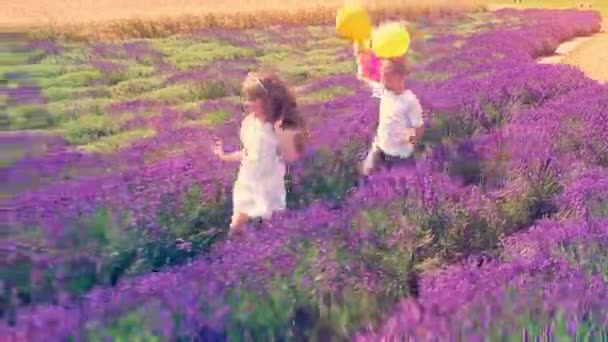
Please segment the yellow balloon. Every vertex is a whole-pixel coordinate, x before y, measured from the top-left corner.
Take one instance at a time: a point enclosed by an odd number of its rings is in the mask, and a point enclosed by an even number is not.
[[[344,38],[356,42],[366,42],[371,36],[372,27],[371,26],[368,14],[362,7],[343,7],[338,10],[336,17],[336,30],[339,35]]]
[[[405,54],[408,51],[410,43],[410,37],[408,32],[404,25],[397,22],[381,25],[373,31],[371,40],[372,40],[371,47],[376,56],[383,58],[389,58],[401,56]]]
[[[362,51],[366,50],[370,50],[371,46],[371,40],[367,39],[369,40],[361,41],[355,41],[354,43],[358,49]]]

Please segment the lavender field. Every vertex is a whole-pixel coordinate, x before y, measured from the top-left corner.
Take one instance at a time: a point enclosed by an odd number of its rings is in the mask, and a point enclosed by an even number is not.
[[[416,33],[409,56],[414,68],[409,84],[426,109],[427,132],[416,154],[416,168],[379,172],[364,184],[358,180],[357,166],[373,136],[379,103],[356,77],[352,49],[335,37],[334,27],[284,27],[245,31],[208,30],[177,37],[94,44],[36,41],[24,44],[18,36],[0,68],[3,101],[0,170],[2,180],[0,341],[386,341],[519,340],[542,337],[583,340],[608,339],[608,86],[589,79],[572,66],[537,64],[535,58],[551,54],[562,41],[600,31],[601,17],[596,12],[569,10],[504,10],[411,24]],[[231,189],[237,166],[216,161],[210,149],[214,137],[221,137],[229,148],[238,149],[238,130],[242,116],[238,89],[248,71],[271,63],[296,85],[299,103],[315,135],[303,160],[289,166],[288,210],[249,228],[243,237],[225,239],[231,211]]]

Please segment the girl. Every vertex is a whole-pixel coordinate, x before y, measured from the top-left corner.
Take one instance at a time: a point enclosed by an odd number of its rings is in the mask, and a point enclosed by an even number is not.
[[[297,103],[294,96],[281,79],[275,73],[250,73],[243,83],[242,94],[245,99],[243,111],[248,111],[240,130],[240,138],[244,148],[230,154],[225,154],[220,140],[216,143],[214,154],[224,161],[241,162],[233,192],[233,214],[230,225],[229,235],[234,235],[251,218],[268,219],[274,211],[286,209],[286,193],[284,177],[286,169],[285,162],[299,159],[303,152],[305,142],[309,136],[304,120],[297,111]],[[297,134],[304,131],[308,134]]]

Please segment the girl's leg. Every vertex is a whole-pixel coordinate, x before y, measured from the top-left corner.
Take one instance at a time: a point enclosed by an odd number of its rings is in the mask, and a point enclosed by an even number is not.
[[[229,232],[229,236],[232,236],[240,232],[242,226],[246,223],[249,218],[247,214],[241,213],[236,213],[232,215]]]

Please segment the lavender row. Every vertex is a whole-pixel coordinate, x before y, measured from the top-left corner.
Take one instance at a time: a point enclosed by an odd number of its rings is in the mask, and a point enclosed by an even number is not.
[[[100,319],[129,308],[160,300],[162,304],[158,315],[162,317],[164,310],[186,314],[187,329],[193,334],[203,327],[221,330],[222,323],[231,312],[223,303],[208,303],[211,298],[220,298],[218,291],[227,286],[239,286],[263,283],[278,272],[284,276],[289,275],[300,258],[292,252],[302,238],[319,246],[320,254],[317,266],[332,285],[337,287],[336,279],[342,278],[341,282],[355,281],[372,290],[376,289],[378,276],[373,269],[367,269],[363,275],[357,272],[344,279],[342,266],[332,261],[333,247],[342,246],[347,249],[356,249],[372,241],[362,225],[353,231],[349,223],[357,223],[357,215],[363,210],[382,207],[404,197],[411,201],[419,197],[422,208],[429,209],[441,203],[441,208],[449,210],[445,205],[450,202],[456,211],[464,209],[458,203],[465,201],[464,208],[472,213],[485,210],[483,215],[494,215],[491,199],[475,192],[474,188],[464,189],[440,174],[434,174],[420,164],[418,170],[397,170],[393,173],[376,175],[370,184],[353,193],[346,208],[336,211],[316,205],[299,212],[286,213],[276,218],[259,232],[251,233],[245,239],[235,242],[227,242],[216,245],[211,263],[203,259],[189,265],[158,274],[145,276],[133,282],[124,282],[112,289],[97,289],[86,295],[78,307],[67,302],[62,310],[55,306],[47,308],[38,307],[36,317],[43,320],[52,319],[56,336],[66,336],[83,327],[81,317],[91,320]],[[536,264],[526,261],[533,258],[528,253],[546,249],[564,241],[572,240],[589,232],[606,236],[605,221],[582,222],[567,223],[547,221],[521,236],[504,240],[505,254],[512,257],[526,256],[527,260],[499,267],[494,271],[492,262],[484,268],[487,272],[515,276],[514,272],[505,274],[506,269],[520,270],[526,266],[533,270],[547,263]],[[447,272],[443,277],[430,274],[422,279],[422,298],[434,298],[440,293],[451,298],[471,298],[466,296],[455,296],[447,290],[461,288],[445,281],[465,282],[466,276]],[[470,269],[471,284],[467,291],[482,294],[486,289],[478,287],[475,279],[503,279],[474,273],[476,266],[453,267],[461,272]],[[18,320],[20,326],[36,336],[27,310],[23,310]],[[203,300],[216,310],[209,316],[205,316],[190,304]],[[558,263],[566,276],[576,277],[576,273],[562,263]],[[500,293],[500,285],[509,282],[508,278],[502,282],[492,283]],[[600,297],[593,297],[592,305],[602,305]],[[175,293],[175,284],[180,284],[180,296]],[[596,282],[594,289],[601,291],[603,285]],[[448,301],[438,307],[449,310]],[[548,232],[542,227],[552,227]],[[459,307],[457,302],[451,308]],[[449,317],[449,312],[441,316]]]

